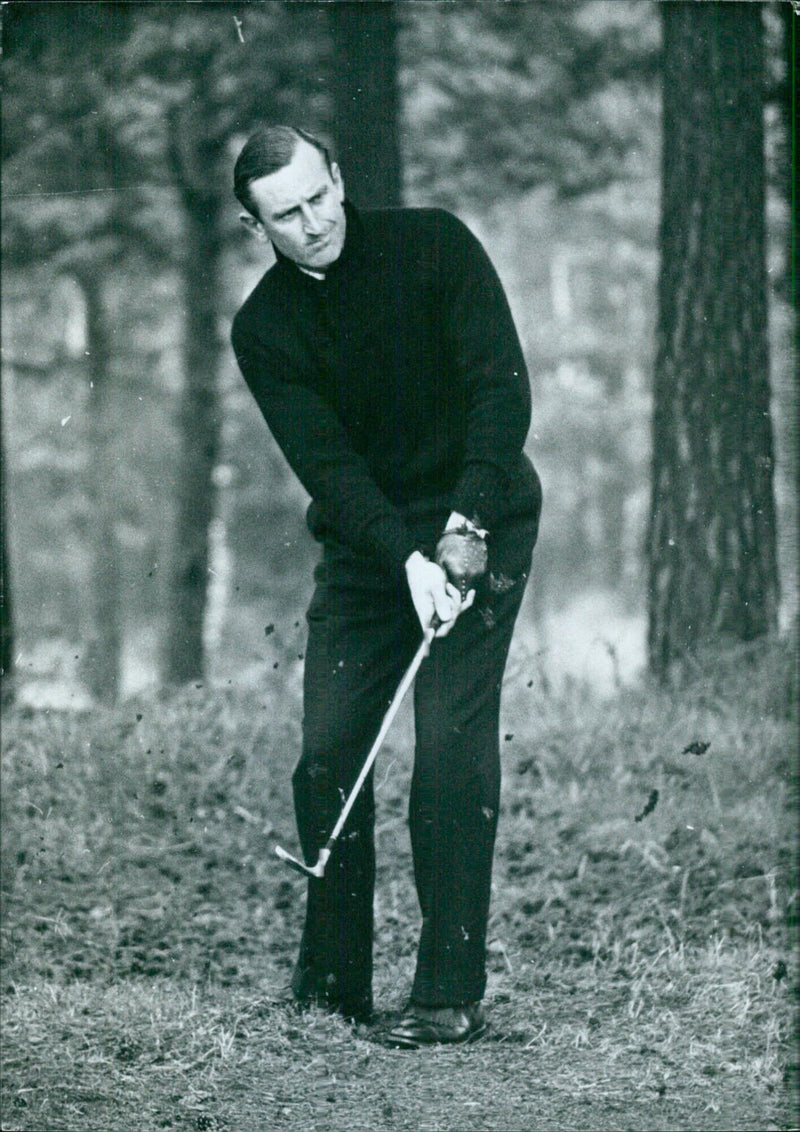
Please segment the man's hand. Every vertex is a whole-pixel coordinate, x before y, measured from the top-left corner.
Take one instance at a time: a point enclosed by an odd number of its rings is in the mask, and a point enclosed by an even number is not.
[[[436,548],[435,561],[444,569],[449,580],[456,585],[464,597],[474,581],[485,574],[488,560],[488,554],[485,540],[488,532],[481,530],[463,516],[453,512]]]
[[[424,632],[429,632],[435,613],[441,623],[432,634],[437,637],[446,636],[452,629],[460,613],[469,608],[474,601],[475,593],[472,589],[462,601],[458,588],[449,581],[445,572],[441,567],[425,558],[420,551],[416,551],[406,560],[405,569],[412,600]]]

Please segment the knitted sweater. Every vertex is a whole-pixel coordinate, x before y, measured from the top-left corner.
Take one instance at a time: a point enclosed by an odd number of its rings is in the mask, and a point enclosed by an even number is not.
[[[419,545],[414,518],[427,513],[457,511],[491,529],[510,513],[534,509],[537,477],[522,451],[530,420],[530,393],[526,368],[503,288],[481,244],[456,217],[440,209],[403,209],[359,213],[347,202],[346,247],[322,280],[309,276],[282,255],[264,275],[235,317],[231,336],[239,367],[284,455],[310,495],[309,526],[318,539],[331,538],[395,571]]]

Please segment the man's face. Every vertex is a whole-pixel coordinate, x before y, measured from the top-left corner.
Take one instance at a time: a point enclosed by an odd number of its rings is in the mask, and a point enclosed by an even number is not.
[[[322,153],[313,146],[301,139],[298,143],[290,163],[278,171],[251,182],[249,188],[251,196],[258,209],[260,221],[252,224],[255,229],[268,237],[277,249],[300,266],[312,271],[323,271],[338,258],[344,245],[346,224],[344,208],[344,188],[340,172],[335,162],[330,172]]]

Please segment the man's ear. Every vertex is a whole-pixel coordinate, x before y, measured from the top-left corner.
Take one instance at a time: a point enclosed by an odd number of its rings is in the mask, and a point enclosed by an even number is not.
[[[238,216],[240,221],[259,242],[266,242],[268,238],[262,223],[250,214],[245,211]]]
[[[331,179],[339,192],[342,199],[344,199],[345,192],[343,179],[341,171],[337,163],[332,161],[331,166]]]

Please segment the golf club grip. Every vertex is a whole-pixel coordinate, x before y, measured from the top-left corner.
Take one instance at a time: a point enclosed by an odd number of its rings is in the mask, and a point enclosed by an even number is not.
[[[363,766],[328,840],[326,848],[330,848],[337,839],[344,825],[364,782],[370,771],[391,724],[407,691],[412,683],[421,664],[428,652],[431,636],[431,630],[435,631],[436,627],[433,623],[439,619],[434,615],[430,628],[426,633],[408,669],[405,674],[385,715],[378,733]]]

